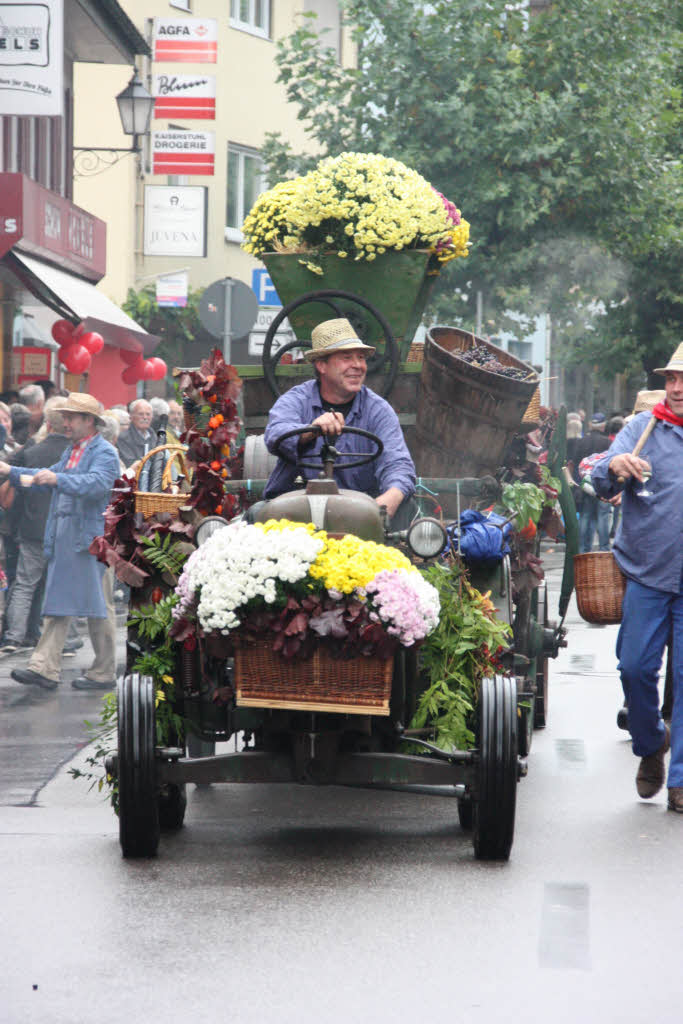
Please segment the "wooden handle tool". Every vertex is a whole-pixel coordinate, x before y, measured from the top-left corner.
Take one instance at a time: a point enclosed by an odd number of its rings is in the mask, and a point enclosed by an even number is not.
[[[652,432],[657,421],[656,417],[652,416],[645,429],[636,444],[631,454],[635,457],[639,455],[647,440]],[[621,486],[625,482],[625,478],[619,475],[618,482]]]

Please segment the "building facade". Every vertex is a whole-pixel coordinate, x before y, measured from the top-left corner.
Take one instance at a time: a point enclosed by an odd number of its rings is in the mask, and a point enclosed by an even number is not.
[[[149,53],[145,39],[115,0],[48,0],[40,5],[19,2],[3,5],[0,54],[0,312],[2,392],[15,389],[31,380],[49,378],[71,389],[89,391],[108,404],[131,397],[131,389],[120,381],[120,348],[133,348],[150,354],[156,343],[95,286],[106,274],[107,220],[74,202],[73,154],[74,84],[80,62],[99,62],[120,67],[129,75],[135,60]],[[85,374],[64,374],[50,330],[57,318],[102,334],[106,345]],[[114,103],[114,94],[99,100]]]
[[[260,265],[241,249],[241,225],[255,198],[267,186],[260,153],[268,132],[280,131],[295,150],[304,151],[308,142],[282,87],[277,82],[277,41],[290,33],[304,13],[316,13],[324,45],[333,47],[345,63],[352,58],[352,46],[343,29],[337,0],[146,0],[123,0],[123,6],[148,44],[151,54],[138,60],[142,80],[156,99],[150,135],[144,139],[140,158],[120,160],[109,168],[93,160],[91,170],[76,159],[75,190],[78,201],[108,222],[107,273],[100,286],[115,302],[123,301],[130,286],[137,290],[169,275],[186,275],[189,290],[201,289],[228,276],[252,287],[252,271]],[[122,136],[115,108],[109,103],[105,110],[98,97],[116,94],[126,82],[123,68],[80,64],[76,70],[75,138],[77,147],[120,145]]]

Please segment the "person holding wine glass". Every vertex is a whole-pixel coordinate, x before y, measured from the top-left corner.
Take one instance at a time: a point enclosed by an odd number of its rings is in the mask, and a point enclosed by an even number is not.
[[[627,581],[617,645],[619,668],[628,710],[633,753],[641,759],[635,781],[638,795],[645,800],[654,797],[665,783],[665,754],[672,747],[667,784],[669,809],[683,814],[683,543],[683,354],[683,344],[679,345],[666,366],[653,371],[665,377],[665,398],[650,412],[639,413],[620,431],[603,458],[592,469],[592,482],[597,494],[608,499],[622,492],[622,521],[614,541],[613,554]],[[663,654],[670,632],[673,638],[673,706],[670,731],[663,720],[659,708],[657,683]]]

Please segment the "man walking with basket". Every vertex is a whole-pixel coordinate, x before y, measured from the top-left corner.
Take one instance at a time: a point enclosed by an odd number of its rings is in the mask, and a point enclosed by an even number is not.
[[[683,347],[681,343],[666,366],[653,371],[665,376],[665,400],[656,405],[652,414],[643,411],[624,427],[592,472],[592,482],[597,494],[610,499],[622,490],[622,523],[612,548],[617,562],[627,580],[616,652],[627,705],[633,753],[641,759],[636,778],[637,792],[644,800],[655,796],[665,783],[665,756],[671,745],[668,785],[668,808],[683,814],[683,543],[683,475],[680,468],[683,463]],[[674,699],[670,730],[660,717],[657,682],[664,650],[671,631],[674,639],[673,690]]]

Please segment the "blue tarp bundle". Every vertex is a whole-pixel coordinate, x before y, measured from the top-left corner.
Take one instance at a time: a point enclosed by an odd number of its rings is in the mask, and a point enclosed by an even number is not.
[[[460,514],[460,529],[456,522],[446,528],[454,550],[458,552],[458,537],[460,533],[460,553],[467,562],[498,562],[510,551],[507,539],[513,530],[513,524],[506,521],[504,517],[493,513],[483,514],[475,510],[469,509]],[[448,553],[451,548],[446,548],[444,554]]]

